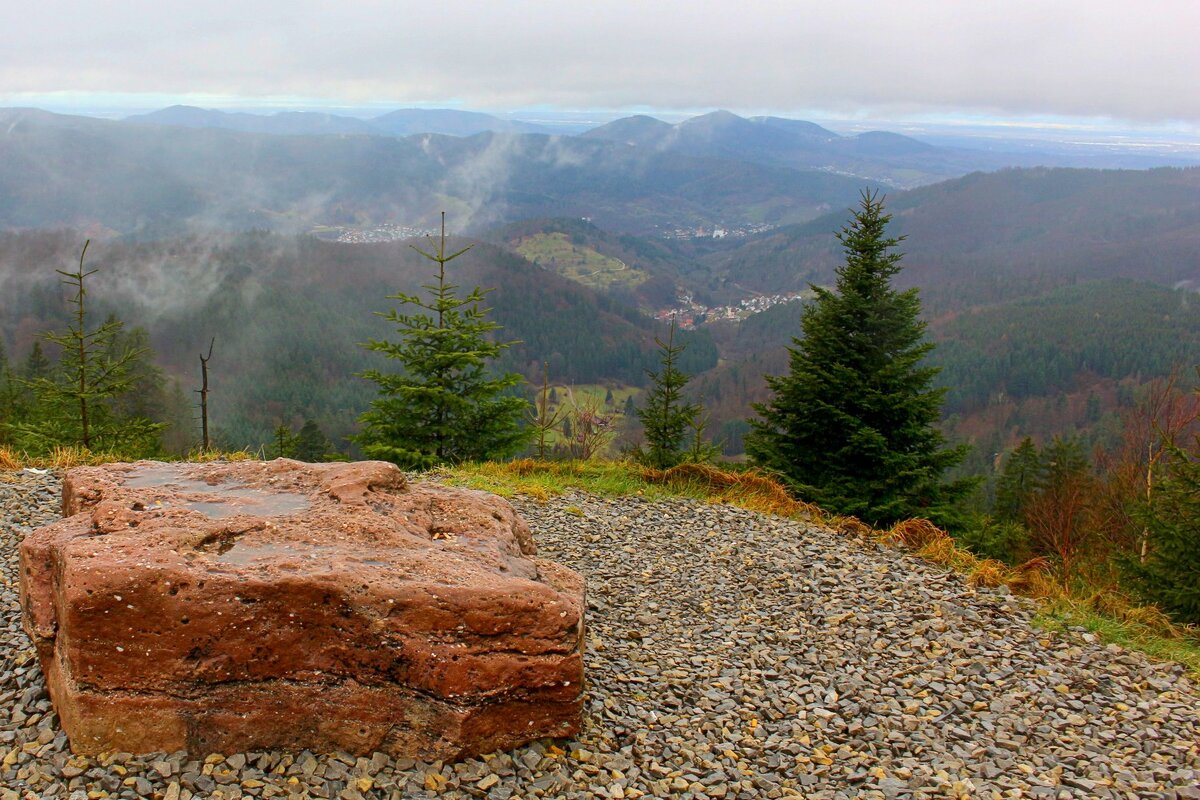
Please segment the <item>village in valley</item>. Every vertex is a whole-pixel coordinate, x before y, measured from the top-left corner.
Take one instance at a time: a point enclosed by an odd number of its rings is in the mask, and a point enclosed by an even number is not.
[[[392,223],[387,223],[369,227],[335,226],[323,226],[315,228],[311,231],[312,235],[322,240],[356,244],[379,243],[396,241],[433,235],[437,232],[432,229],[420,228]]]
[[[738,304],[712,307],[708,307],[696,302],[692,295],[686,294],[679,296],[679,306],[659,310],[654,313],[655,319],[665,322],[674,317],[678,327],[685,330],[693,329],[703,324],[717,322],[738,322],[780,304],[800,301],[811,295],[811,292],[789,292],[773,294],[763,294],[743,299]]]
[[[732,238],[739,239],[771,230],[777,226],[764,223],[751,223],[738,226],[715,226],[677,227],[663,231],[661,235],[664,239],[678,240],[701,239],[708,238],[717,239]]]

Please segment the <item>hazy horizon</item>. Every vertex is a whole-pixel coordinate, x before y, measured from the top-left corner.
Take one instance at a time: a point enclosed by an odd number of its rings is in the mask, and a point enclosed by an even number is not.
[[[147,5],[128,0],[103,5],[69,0],[27,7],[10,20],[9,46],[0,51],[0,104],[109,116],[183,104],[228,110],[319,110],[355,115],[404,107],[448,107],[514,115],[618,117],[641,112],[671,121],[721,108],[747,116],[760,114],[843,123],[1086,130],[1200,136],[1200,94],[1188,91],[1200,69],[1193,33],[1200,28],[1200,6],[1191,0],[1167,0],[1136,9],[1119,0],[1012,1],[919,0],[899,6],[758,0],[735,6],[715,0],[637,4],[616,0],[580,7],[537,0],[492,5],[453,0],[437,5],[359,0],[332,13],[314,0]]]
[[[33,97],[22,103],[0,103],[0,107],[30,107],[57,113],[118,120],[179,105],[231,113],[270,114],[295,111],[325,113],[367,120],[398,109],[451,110],[487,113],[501,118],[535,123],[571,134],[628,116],[647,115],[673,124],[717,110],[726,110],[744,116],[776,116],[813,122],[845,136],[878,129],[945,143],[951,140],[1045,143],[1067,146],[1157,150],[1200,156],[1200,126],[1177,122],[1150,124],[1107,119],[1059,117],[999,118],[982,115],[955,114],[902,116],[888,119],[863,116],[835,116],[815,108],[797,113],[767,109],[707,108],[683,110],[636,106],[622,109],[474,108],[443,104],[378,103],[353,105],[315,102],[264,103],[259,100],[229,98],[155,97],[153,101],[100,104],[89,104],[81,98]]]

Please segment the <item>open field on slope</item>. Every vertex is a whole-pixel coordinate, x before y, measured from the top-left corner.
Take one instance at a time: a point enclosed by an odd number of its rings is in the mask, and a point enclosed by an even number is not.
[[[521,255],[531,261],[587,286],[604,289],[616,285],[636,286],[650,277],[643,271],[628,265],[617,259],[606,256],[589,247],[574,245],[566,233],[554,232],[524,237],[514,248]]]

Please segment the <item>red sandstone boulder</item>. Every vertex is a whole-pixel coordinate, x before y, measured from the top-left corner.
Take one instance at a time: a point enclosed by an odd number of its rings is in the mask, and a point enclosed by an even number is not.
[[[33,532],[20,547],[23,624],[35,643],[57,713],[76,753],[169,751],[232,752],[276,747],[362,753],[377,750],[420,759],[454,759],[577,731],[581,717],[584,584],[578,573],[536,557],[529,528],[506,501],[484,493],[427,484],[407,485],[402,472],[386,462],[314,465],[284,460],[201,465],[146,462],[74,469],[64,479],[64,520]]]

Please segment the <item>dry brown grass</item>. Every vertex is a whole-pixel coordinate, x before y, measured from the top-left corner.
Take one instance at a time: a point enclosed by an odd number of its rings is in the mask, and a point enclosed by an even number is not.
[[[18,459],[18,455],[13,451],[7,447],[0,447],[0,469],[7,470],[13,470],[21,468],[23,462]]]
[[[919,550],[927,545],[948,540],[948,534],[937,527],[927,519],[919,518],[915,518],[897,522],[883,535],[889,540],[895,541],[911,550]]]
[[[1001,562],[989,559],[981,560],[976,569],[968,575],[968,580],[971,585],[992,588],[1005,585],[1008,577],[1009,568]]]
[[[875,538],[878,533],[875,529],[853,516],[845,516],[836,515],[823,517],[824,524],[832,530],[844,535],[862,538]]]
[[[1048,600],[1063,597],[1062,585],[1055,579],[1051,563],[1045,557],[1036,557],[1012,569],[1012,576],[1005,582],[1014,593],[1037,599]]]
[[[980,558],[966,549],[959,547],[950,535],[925,518],[900,521],[887,531],[876,531],[873,537],[884,543],[905,548],[922,559],[948,567],[965,575],[971,585],[989,587],[1007,586],[1013,593],[1038,599],[1055,599],[1064,595],[1061,586],[1055,581],[1048,561],[1041,557],[1014,568],[997,560]]]
[[[531,458],[513,460],[506,465],[507,470],[514,475],[522,477],[530,475],[537,471],[549,469],[553,466],[552,462],[538,461]]]
[[[236,461],[259,460],[261,454],[244,450],[230,452],[211,450],[206,451],[198,450],[190,452],[183,460],[190,462],[205,463],[216,461]]]
[[[65,447],[55,447],[49,454],[34,456],[6,447],[0,447],[0,469],[15,470],[28,467],[46,469],[68,469],[80,466],[89,466],[130,460],[111,453],[94,453],[83,448]],[[239,461],[257,458],[256,454],[246,451],[224,452],[210,451],[205,453],[190,453],[184,460],[188,461],[203,462],[218,460]]]
[[[77,466],[106,463],[118,460],[115,456],[103,454],[94,454],[82,448],[56,447],[47,455],[35,456],[5,447],[0,449],[0,469],[14,470],[29,467],[37,468],[66,469]]]
[[[824,519],[824,513],[816,506],[793,498],[783,485],[769,476],[756,470],[728,471],[706,464],[683,464],[666,470],[643,468],[640,473],[646,482],[692,493],[699,491],[715,502],[732,504],[762,513],[819,520]]]
[[[1137,605],[1130,597],[1118,591],[1107,590],[1096,592],[1084,598],[1071,598],[1072,602],[1104,616],[1137,626],[1158,636],[1174,639],[1200,639],[1200,627],[1175,624],[1162,610],[1154,606]]]

